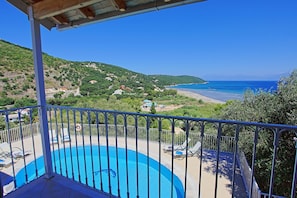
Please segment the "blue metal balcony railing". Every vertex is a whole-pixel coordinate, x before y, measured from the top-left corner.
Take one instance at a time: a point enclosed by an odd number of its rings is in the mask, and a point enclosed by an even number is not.
[[[246,195],[246,197],[274,197],[289,196],[294,197],[296,193],[296,160],[292,159],[288,167],[292,179],[285,185],[290,193],[274,195],[279,186],[278,180],[288,174],[278,169],[279,161],[278,151],[282,150],[283,138],[293,138],[285,143],[292,147],[296,146],[293,140],[297,127],[293,126],[206,119],[186,117],[167,116],[81,108],[75,108],[47,105],[47,111],[50,145],[42,145],[38,116],[39,106],[0,111],[1,116],[0,125],[3,129],[0,133],[1,148],[1,172],[11,177],[10,182],[2,183],[5,194],[40,177],[44,174],[44,162],[42,150],[42,146],[50,146],[54,173],[58,174],[98,190],[121,197],[151,197],[236,197]],[[270,160],[265,162],[270,164],[269,174],[264,179],[269,184],[261,191],[257,183],[257,174],[262,174],[255,165],[262,162],[258,155],[261,150],[260,140],[267,139],[266,143],[272,150],[266,155],[271,156]],[[175,145],[181,145],[183,142],[187,146],[182,150],[169,150]],[[3,148],[8,145],[8,151]]]

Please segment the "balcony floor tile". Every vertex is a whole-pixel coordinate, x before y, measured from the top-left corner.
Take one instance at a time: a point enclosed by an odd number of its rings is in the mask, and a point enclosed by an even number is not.
[[[107,194],[96,190],[95,190],[71,180],[59,175],[55,175],[53,178],[48,179],[43,176],[27,184],[13,192],[12,192],[5,196],[5,198],[16,198],[20,197],[25,198],[41,198],[39,197],[48,198],[93,198],[91,197],[106,198],[111,196]]]

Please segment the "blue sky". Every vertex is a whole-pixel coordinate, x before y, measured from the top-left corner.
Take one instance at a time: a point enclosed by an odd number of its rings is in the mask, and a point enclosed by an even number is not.
[[[191,75],[203,78],[207,80],[278,80],[280,76],[286,75],[297,68],[297,1],[293,0],[278,1],[262,0],[239,1],[235,0],[210,0],[205,2],[186,5],[122,18],[84,26],[78,28],[62,31],[53,30],[49,31],[41,27],[42,48],[45,53],[64,59],[76,61],[92,61],[108,63],[146,74]],[[5,1],[0,0],[0,39],[26,47],[31,48],[31,33],[30,26],[27,16]]]

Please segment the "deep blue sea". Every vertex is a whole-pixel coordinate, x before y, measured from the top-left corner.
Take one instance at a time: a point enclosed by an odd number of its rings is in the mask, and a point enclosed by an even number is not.
[[[205,96],[222,101],[232,100],[235,99],[242,100],[243,98],[244,92],[249,89],[255,92],[256,93],[260,91],[260,90],[272,92],[276,91],[277,87],[277,81],[210,81],[204,84],[184,84],[173,86],[170,87],[173,88],[180,89],[193,92],[198,93]]]

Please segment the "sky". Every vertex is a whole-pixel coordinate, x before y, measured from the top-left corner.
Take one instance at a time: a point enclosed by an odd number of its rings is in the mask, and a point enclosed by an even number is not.
[[[293,0],[278,1],[274,0],[251,0],[247,1],[229,0],[208,0],[208,1],[155,11],[87,25],[72,29],[61,31],[55,29],[49,30],[41,26],[42,51],[50,55],[72,61],[85,61],[100,62],[119,66],[137,72],[145,74],[188,75],[200,77],[206,80],[276,80],[287,75],[297,68],[297,1]],[[27,16],[4,0],[0,0],[0,39],[28,48],[32,48],[32,44],[30,24]]]

